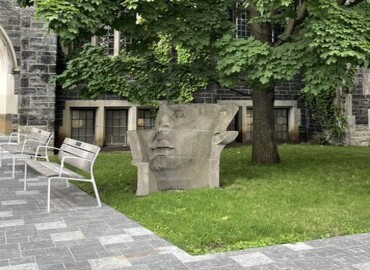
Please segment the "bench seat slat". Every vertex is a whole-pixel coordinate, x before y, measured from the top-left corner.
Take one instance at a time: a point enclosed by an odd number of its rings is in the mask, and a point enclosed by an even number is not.
[[[30,167],[39,173],[43,175],[48,177],[52,177],[59,176],[59,174],[60,164],[51,162],[44,161],[26,160],[25,163]],[[74,178],[83,179],[84,177],[64,167],[62,173],[61,177],[67,177]]]
[[[5,144],[1,146],[4,148],[2,149],[4,149],[12,154],[24,154],[33,155],[37,152],[33,149],[29,148],[25,148],[23,152],[22,151],[22,145],[10,144]]]

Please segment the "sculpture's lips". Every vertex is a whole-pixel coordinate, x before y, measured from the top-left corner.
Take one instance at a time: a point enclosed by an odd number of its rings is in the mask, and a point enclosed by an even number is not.
[[[152,142],[151,147],[152,150],[161,149],[174,149],[173,143],[168,139],[163,137],[159,138],[158,138]]]
[[[152,149],[154,155],[156,156],[165,155],[169,155],[174,148],[173,146],[165,145],[156,145],[158,146],[153,146]]]

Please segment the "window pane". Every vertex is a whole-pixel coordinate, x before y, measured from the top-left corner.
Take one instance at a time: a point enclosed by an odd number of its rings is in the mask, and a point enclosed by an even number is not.
[[[71,124],[72,129],[71,130],[71,137],[74,139],[90,143],[94,143],[95,127],[95,110],[93,109],[72,109],[71,116],[72,117]]]
[[[277,140],[282,141],[287,141],[289,137],[288,134],[288,119],[289,109],[284,108],[282,109],[279,108],[274,110],[275,116],[275,135]],[[247,134],[246,136],[248,141],[254,140],[253,139],[253,110],[249,108],[247,108],[246,120],[247,126]]]
[[[126,145],[127,143],[127,118],[128,110],[126,109],[108,109],[110,110],[106,110],[105,119],[105,144],[108,145],[114,145],[121,144]]]
[[[155,116],[152,110],[148,109],[138,109],[137,124],[137,128],[138,130],[147,129],[153,129],[155,124]]]

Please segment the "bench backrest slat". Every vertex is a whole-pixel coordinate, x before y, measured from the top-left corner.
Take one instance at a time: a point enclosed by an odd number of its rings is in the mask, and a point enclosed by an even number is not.
[[[94,162],[101,148],[98,146],[75,140],[74,139],[66,138],[63,143],[60,149],[58,157],[61,161],[63,157],[78,157],[83,158],[83,160],[79,159],[65,159],[65,163],[69,164],[85,171],[90,172],[91,166]]]
[[[36,140],[43,143],[48,143],[49,140],[50,142],[51,136],[51,132],[46,131],[36,128],[32,128],[28,136],[29,139]]]
[[[37,128],[32,128],[27,137],[26,146],[26,147],[31,149],[35,149],[40,145],[48,145],[52,137],[52,132],[45,131]]]

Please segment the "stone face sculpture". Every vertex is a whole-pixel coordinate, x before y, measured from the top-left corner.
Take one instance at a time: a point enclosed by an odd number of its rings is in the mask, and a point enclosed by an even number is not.
[[[238,131],[226,131],[227,127],[236,113],[238,108],[233,105],[203,104],[162,104],[159,109],[154,130],[143,130],[127,131],[133,157],[133,164],[138,167],[138,176],[137,195],[140,196],[161,190],[180,189],[209,188],[219,187],[219,166],[220,154],[225,145],[233,141],[237,137]]]

